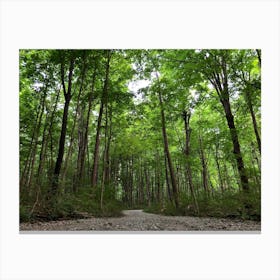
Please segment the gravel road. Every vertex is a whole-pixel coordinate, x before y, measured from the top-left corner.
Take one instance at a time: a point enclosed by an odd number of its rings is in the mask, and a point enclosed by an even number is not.
[[[165,216],[147,213],[146,213],[141,210],[123,210],[124,217],[104,218],[93,218],[73,220],[53,221],[49,222],[27,223],[20,223],[20,231],[261,231],[261,223],[253,221],[243,221],[234,219],[214,218],[207,218],[184,216],[186,217],[178,216]]]

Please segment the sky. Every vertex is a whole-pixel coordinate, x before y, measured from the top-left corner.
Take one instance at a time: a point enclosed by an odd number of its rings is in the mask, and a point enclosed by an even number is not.
[[[140,89],[148,87],[151,83],[153,81],[149,80],[146,80],[142,79],[140,80],[130,81],[128,84],[128,88],[131,93],[133,93],[134,97],[133,98],[135,104],[137,104],[141,103],[144,99],[143,93],[139,92]]]

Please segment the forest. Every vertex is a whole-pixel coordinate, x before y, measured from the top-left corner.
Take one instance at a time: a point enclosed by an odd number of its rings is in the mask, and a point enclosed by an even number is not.
[[[19,51],[20,169],[19,187],[20,205],[20,221],[47,221],[61,219],[76,219],[90,215],[96,217],[119,217],[126,209],[142,209],[146,212],[173,216],[219,217],[261,221],[261,50],[257,49],[91,49],[23,49]]]

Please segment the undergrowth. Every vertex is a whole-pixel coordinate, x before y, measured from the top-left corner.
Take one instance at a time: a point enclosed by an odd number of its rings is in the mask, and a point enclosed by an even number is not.
[[[162,203],[156,203],[144,209],[145,212],[152,213],[167,215],[172,216],[191,216],[208,217],[231,218],[237,218],[245,220],[252,220],[261,221],[261,211],[260,194],[252,193],[245,194],[228,192],[218,193],[207,197],[202,195],[197,197],[198,211],[193,201],[190,197],[185,196],[183,197],[181,196],[179,200],[179,206],[176,208],[174,204],[169,201],[165,201]]]
[[[116,217],[121,216],[122,204],[114,198],[110,189],[106,190],[104,193],[103,205],[100,204],[100,191],[98,188],[95,190],[84,187],[74,194],[70,193],[59,195],[50,203],[47,201],[45,196],[41,197],[39,202],[34,206],[34,199],[30,198],[29,200],[26,199],[21,201],[20,206],[20,222],[46,221],[64,219],[68,219],[83,218],[91,216],[98,217]]]

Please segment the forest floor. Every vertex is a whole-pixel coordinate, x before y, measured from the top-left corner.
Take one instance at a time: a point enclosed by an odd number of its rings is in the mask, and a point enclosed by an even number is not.
[[[185,216],[168,216],[146,213],[141,210],[125,210],[122,217],[102,218],[97,218],[91,217],[86,219],[66,220],[46,222],[26,223],[20,223],[20,231],[261,231],[261,223],[254,221],[244,221],[235,219],[195,217]]]

